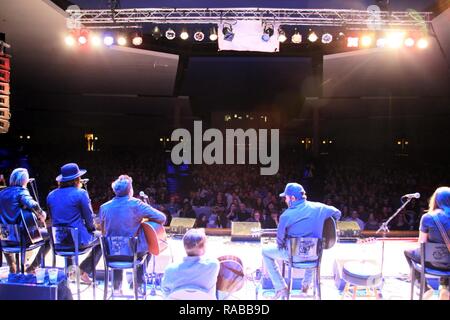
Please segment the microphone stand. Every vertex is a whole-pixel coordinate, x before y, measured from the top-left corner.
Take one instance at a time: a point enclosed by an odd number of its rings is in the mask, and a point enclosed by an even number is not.
[[[384,258],[385,244],[386,234],[390,232],[389,227],[388,229],[389,222],[397,216],[399,212],[401,212],[412,199],[412,197],[409,197],[397,210],[389,219],[382,223],[378,230],[376,232],[377,235],[380,232],[382,232],[382,253],[381,268],[382,286],[383,288],[384,282],[384,271],[383,273],[384,267]]]

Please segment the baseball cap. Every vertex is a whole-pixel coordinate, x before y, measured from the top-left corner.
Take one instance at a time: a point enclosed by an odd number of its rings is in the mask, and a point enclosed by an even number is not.
[[[305,193],[303,186],[297,183],[288,183],[285,188],[284,192],[279,195],[281,197],[289,196],[293,196],[297,198],[298,199],[302,198]]]

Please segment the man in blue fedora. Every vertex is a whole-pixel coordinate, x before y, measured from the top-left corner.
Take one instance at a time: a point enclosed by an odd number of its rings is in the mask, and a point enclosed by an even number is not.
[[[61,174],[56,177],[59,187],[51,192],[47,198],[47,204],[53,227],[67,227],[78,228],[80,245],[80,248],[92,247],[92,250],[87,258],[80,264],[81,274],[81,281],[89,284],[93,281],[88,277],[92,270],[92,258],[96,266],[101,257],[101,251],[98,239],[94,233],[95,229],[93,215],[94,215],[89,196],[87,191],[83,189],[80,177],[88,171],[79,168],[76,163],[68,163],[61,167]]]
[[[284,260],[289,260],[289,254],[287,248],[287,239],[291,237],[301,237],[322,238],[323,228],[324,223],[327,218],[332,217],[339,220],[341,213],[337,208],[320,203],[306,200],[306,193],[303,187],[297,183],[288,183],[285,188],[284,192],[279,195],[284,198],[288,207],[280,217],[277,232],[277,244],[265,246],[262,251],[264,263],[276,291],[274,299],[286,299],[288,295],[288,291],[286,282],[282,275],[276,262],[277,259]],[[302,286],[302,291],[306,293],[309,287],[312,276],[312,271],[307,269],[304,276]]]

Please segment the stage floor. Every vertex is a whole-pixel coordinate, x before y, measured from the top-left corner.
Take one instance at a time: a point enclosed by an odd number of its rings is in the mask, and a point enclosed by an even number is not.
[[[336,278],[338,264],[351,260],[366,261],[371,261],[381,268],[382,252],[382,241],[362,244],[358,243],[336,243],[334,247],[324,251],[321,266],[321,287],[323,300],[338,300],[342,299],[343,280]],[[251,276],[257,268],[264,270],[262,265],[261,248],[269,243],[274,243],[274,239],[264,238],[259,242],[235,242],[228,236],[208,236],[207,249],[207,254],[212,257],[219,257],[225,255],[232,255],[241,258],[247,279],[242,289],[226,297],[227,300],[256,300],[256,287]],[[384,281],[381,289],[382,299],[389,300],[406,300],[410,298],[409,268],[403,254],[404,249],[416,246],[416,239],[389,239],[384,242],[384,264],[383,269]],[[166,266],[172,261],[180,261],[185,254],[181,239],[169,236],[169,248],[160,254],[156,259],[156,273],[162,274]],[[270,299],[275,290],[267,288],[267,281],[265,288],[261,288],[258,295],[258,300]],[[81,300],[93,299],[92,288],[82,284]],[[133,299],[133,292],[124,280],[123,291],[126,296],[114,298],[118,300],[127,299]],[[148,295],[146,300],[158,300],[163,299],[161,292],[157,286],[155,295]],[[103,283],[100,279],[96,292],[96,299],[103,299]],[[293,289],[293,295],[291,299],[313,299]],[[293,278],[301,278],[304,273],[300,270],[296,270]],[[63,258],[57,257],[57,267],[63,267]],[[103,269],[103,261],[99,261],[97,268],[101,274]],[[46,260],[46,265],[51,265],[51,255],[49,254]],[[74,294],[76,291],[76,286],[72,283],[70,287]],[[128,274],[124,278],[131,278],[131,271],[124,271]],[[149,263],[148,272],[152,272],[152,263]],[[436,290],[432,299],[438,299]],[[149,284],[147,293],[151,292]]]

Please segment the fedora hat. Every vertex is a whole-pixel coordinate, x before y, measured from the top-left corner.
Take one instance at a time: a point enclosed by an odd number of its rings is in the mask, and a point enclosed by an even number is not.
[[[88,171],[84,169],[80,169],[76,163],[68,163],[61,167],[61,174],[56,177],[56,181],[61,182],[65,182],[76,179],[77,178],[83,175]]]

